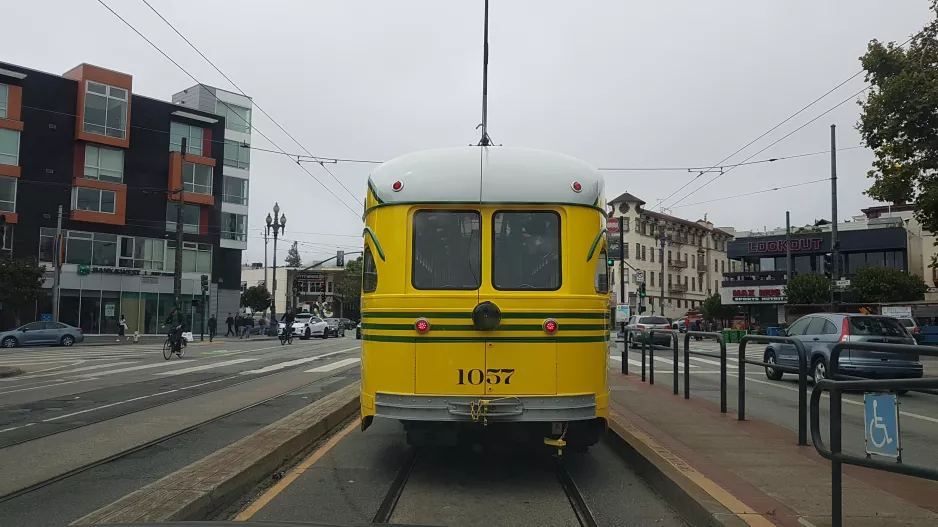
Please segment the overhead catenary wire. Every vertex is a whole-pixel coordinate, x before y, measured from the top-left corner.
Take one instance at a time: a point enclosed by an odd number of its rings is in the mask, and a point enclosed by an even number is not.
[[[140,0],[154,13],[194,50],[234,87],[242,95],[247,97],[247,95],[234,81],[219,68],[207,57],[187,38],[183,34],[146,0]],[[311,152],[262,108],[256,101],[252,99],[253,105],[296,144],[307,153],[310,157],[314,157]],[[361,205],[364,206],[362,201],[356,196],[329,170],[324,165],[322,160],[316,160],[320,165],[347,193]],[[299,159],[297,163],[299,166]]]
[[[826,178],[809,181],[788,185],[776,187],[729,196],[690,203],[686,203],[675,207],[676,208],[724,201],[744,197],[793,188],[830,181],[830,178]]]
[[[831,153],[830,149],[823,151],[819,151],[778,157],[719,166],[709,168],[725,169],[751,165],[775,162],[785,160],[800,158]],[[693,167],[618,167],[598,168],[599,171],[680,171],[680,172],[706,170],[698,166]],[[850,147],[840,148],[836,151],[844,151],[865,148],[862,144]]]
[[[97,0],[98,2],[133,31],[189,77],[197,84],[205,85],[195,77],[173,59],[165,52],[122,17],[102,0]],[[357,217],[360,217],[360,212],[355,210],[339,197],[327,186],[301,164],[301,163],[296,162],[296,164],[324,189],[334,197],[344,206]],[[251,126],[253,130],[284,154],[287,153],[276,142],[271,139],[255,126]],[[216,98],[217,101],[222,103],[227,108],[231,111],[231,107],[225,102]],[[245,119],[245,124],[249,124]]]
[[[711,170],[717,168],[726,161],[785,124],[854,79],[863,74],[865,70],[861,69],[802,108],[731,154],[712,166],[701,171],[692,179],[660,201],[660,207],[664,208],[665,202]],[[801,130],[808,124],[810,124],[846,102],[846,100],[839,103],[833,108],[823,113],[811,121],[797,128],[795,131]],[[923,33],[924,29],[902,43],[899,47],[903,47],[919,35]],[[852,99],[870,87],[868,86],[849,98]],[[785,135],[782,139],[789,137],[792,133]],[[762,149],[754,155],[762,152],[767,149]],[[716,179],[724,174],[722,173],[713,179]],[[679,201],[671,205],[671,207],[681,202]],[[781,141],[773,142],[771,146]],[[750,156],[747,160],[751,158],[755,156]]]

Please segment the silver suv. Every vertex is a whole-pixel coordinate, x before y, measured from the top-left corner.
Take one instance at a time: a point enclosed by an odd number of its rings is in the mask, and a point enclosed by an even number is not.
[[[671,324],[667,318],[659,316],[643,315],[635,315],[630,318],[626,330],[633,329],[658,330],[671,330]],[[656,345],[667,346],[671,346],[671,336],[669,333],[657,332],[653,335],[651,344]],[[638,347],[643,341],[643,334],[640,332],[628,332],[629,347],[634,348]]]

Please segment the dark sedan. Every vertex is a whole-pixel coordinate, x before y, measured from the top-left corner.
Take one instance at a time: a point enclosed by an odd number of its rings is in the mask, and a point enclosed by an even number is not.
[[[323,320],[328,324],[327,331],[328,335],[335,337],[345,337],[345,326],[340,319],[334,318],[327,318]]]
[[[802,317],[790,326],[784,334],[802,341],[806,351],[810,376],[817,380],[828,378],[832,346],[841,341],[891,344],[916,344],[915,340],[895,318],[885,316],[835,313],[819,313]],[[924,368],[917,355],[884,351],[873,351],[844,349],[839,360],[838,373],[865,378],[922,378]],[[763,362],[797,369],[798,365],[798,354],[795,346],[790,344],[773,343],[766,346]],[[766,376],[773,380],[782,379],[783,372],[777,368],[766,367]]]

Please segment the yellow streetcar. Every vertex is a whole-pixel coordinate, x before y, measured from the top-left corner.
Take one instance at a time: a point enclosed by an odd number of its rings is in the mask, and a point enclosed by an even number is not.
[[[523,440],[581,451],[598,441],[607,424],[609,391],[607,380],[609,303],[605,227],[606,207],[602,174],[588,164],[568,156],[546,151],[505,147],[468,147],[412,153],[384,163],[370,175],[365,210],[362,312],[362,373],[361,412],[364,429],[377,417],[403,421],[409,444],[452,444],[466,432]]]

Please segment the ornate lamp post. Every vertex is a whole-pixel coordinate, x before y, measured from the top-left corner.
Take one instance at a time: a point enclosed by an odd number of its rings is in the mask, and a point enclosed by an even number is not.
[[[273,217],[269,212],[266,218],[266,225],[268,235],[272,230],[273,236],[273,276],[271,298],[271,321],[276,320],[276,302],[277,280],[277,261],[276,257],[278,234],[284,231],[287,220],[284,214],[280,214],[280,208],[278,203],[275,203],[273,210]]]

